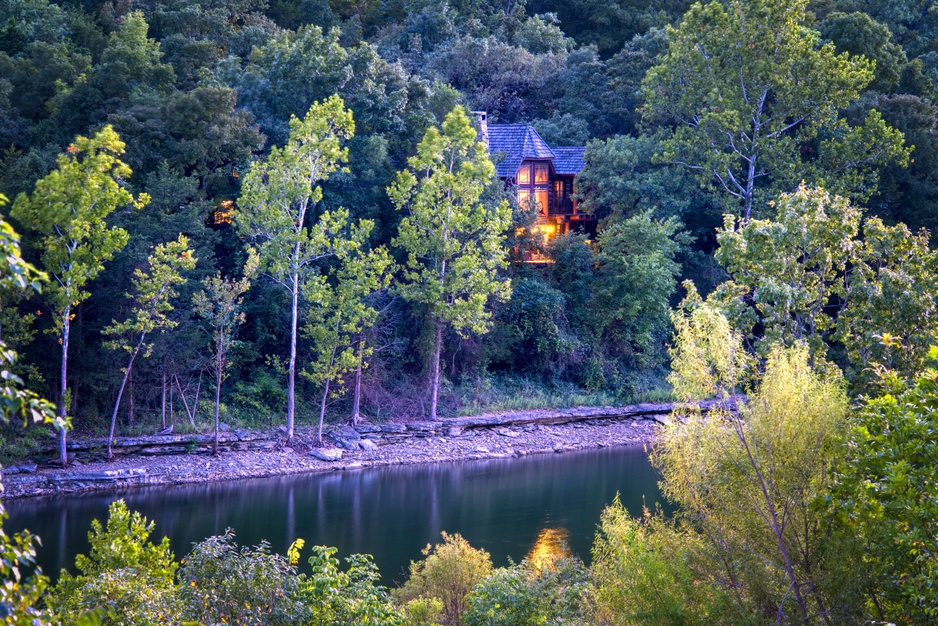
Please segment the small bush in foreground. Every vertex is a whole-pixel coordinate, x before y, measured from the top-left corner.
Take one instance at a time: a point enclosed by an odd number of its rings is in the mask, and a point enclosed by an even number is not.
[[[356,554],[347,558],[348,571],[339,570],[339,560],[333,557],[337,548],[314,546],[309,562],[312,567],[311,576],[300,575],[299,582],[298,600],[304,604],[309,614],[303,623],[318,626],[345,626],[351,624],[358,626],[404,626],[404,618],[392,604],[386,589],[378,584],[380,577],[377,568],[369,555]]]
[[[410,579],[394,593],[397,601],[406,602],[417,598],[430,599],[435,598],[443,603],[442,622],[448,626],[455,626],[461,623],[461,617],[466,609],[466,597],[477,583],[492,573],[492,564],[490,555],[484,550],[474,548],[458,533],[452,535],[442,532],[443,542],[432,547],[429,545],[422,551],[426,558],[410,564]]]
[[[91,549],[89,556],[79,555],[75,560],[79,574],[74,576],[63,570],[59,581],[47,598],[47,603],[57,616],[62,618],[98,612],[104,624],[133,624],[137,626],[158,625],[179,622],[180,613],[174,576],[178,566],[169,547],[169,541],[166,537],[157,545],[148,540],[154,525],[138,512],[130,512],[122,499],[111,504],[106,529],[95,519],[89,537]]]
[[[283,556],[270,553],[269,545],[263,542],[259,546],[238,548],[233,533],[229,528],[224,535],[211,537],[195,545],[183,564],[179,574],[181,585],[180,594],[185,606],[185,618],[211,625],[221,623],[236,625],[263,624],[272,626],[294,624],[304,615],[304,607],[297,599],[298,579],[294,566]]]
[[[588,585],[588,573],[582,562],[577,558],[564,557],[544,567],[536,567],[527,562],[498,569],[477,584],[467,598],[467,609],[463,616],[465,626],[537,626],[543,624],[583,624],[585,619],[583,597]]]

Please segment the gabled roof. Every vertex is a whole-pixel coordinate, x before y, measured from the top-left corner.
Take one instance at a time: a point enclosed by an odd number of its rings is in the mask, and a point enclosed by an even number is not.
[[[584,169],[586,164],[584,159],[585,147],[555,147],[553,150],[555,157],[553,161],[556,173],[560,175],[575,175]]]
[[[506,157],[497,165],[497,176],[501,178],[510,178],[515,176],[522,161],[526,159],[554,159],[556,155],[530,124],[493,124],[488,126],[489,148],[491,153],[504,152]]]

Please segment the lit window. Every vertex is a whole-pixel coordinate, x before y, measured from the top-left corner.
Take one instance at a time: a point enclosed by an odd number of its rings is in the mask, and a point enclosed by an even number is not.
[[[555,196],[559,202],[565,199],[565,184],[563,180],[558,180],[554,182],[555,192]]]
[[[538,207],[539,214],[543,215],[547,215],[548,203],[548,191],[545,189],[537,189],[534,193],[535,199],[539,206]]]
[[[530,184],[531,180],[530,163],[524,163],[517,173],[517,184]]]
[[[535,170],[534,179],[535,184],[546,184],[548,181],[548,164],[543,162],[539,163],[535,163]]]
[[[526,189],[518,189],[518,202],[520,207],[527,208],[530,198],[531,194],[530,190]]]
[[[213,222],[217,225],[224,224],[229,224],[232,222],[232,218],[234,206],[234,201],[230,200],[223,200],[215,210],[212,217]]]

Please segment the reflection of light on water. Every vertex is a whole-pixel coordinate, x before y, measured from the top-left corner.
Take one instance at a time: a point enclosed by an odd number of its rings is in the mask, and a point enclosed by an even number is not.
[[[541,530],[532,548],[526,557],[529,564],[537,569],[550,568],[558,558],[572,556],[568,546],[569,530],[562,528],[545,528]]]

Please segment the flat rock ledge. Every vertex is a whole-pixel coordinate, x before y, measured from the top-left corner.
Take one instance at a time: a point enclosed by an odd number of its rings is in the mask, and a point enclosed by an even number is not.
[[[315,428],[298,427],[293,440],[287,443],[283,427],[269,431],[230,430],[220,434],[219,455],[212,456],[212,435],[178,435],[118,438],[114,447],[115,460],[105,461],[106,441],[99,439],[75,440],[68,446],[72,465],[65,470],[49,464],[23,463],[3,470],[4,500],[98,490],[113,490],[139,486],[209,482],[315,472],[344,471],[381,466],[504,458],[653,443],[660,428],[677,405],[669,404],[641,404],[621,407],[599,407],[511,412],[427,421],[414,421],[336,426],[325,432],[323,446],[317,445]],[[701,403],[701,409],[734,408],[741,398]]]

